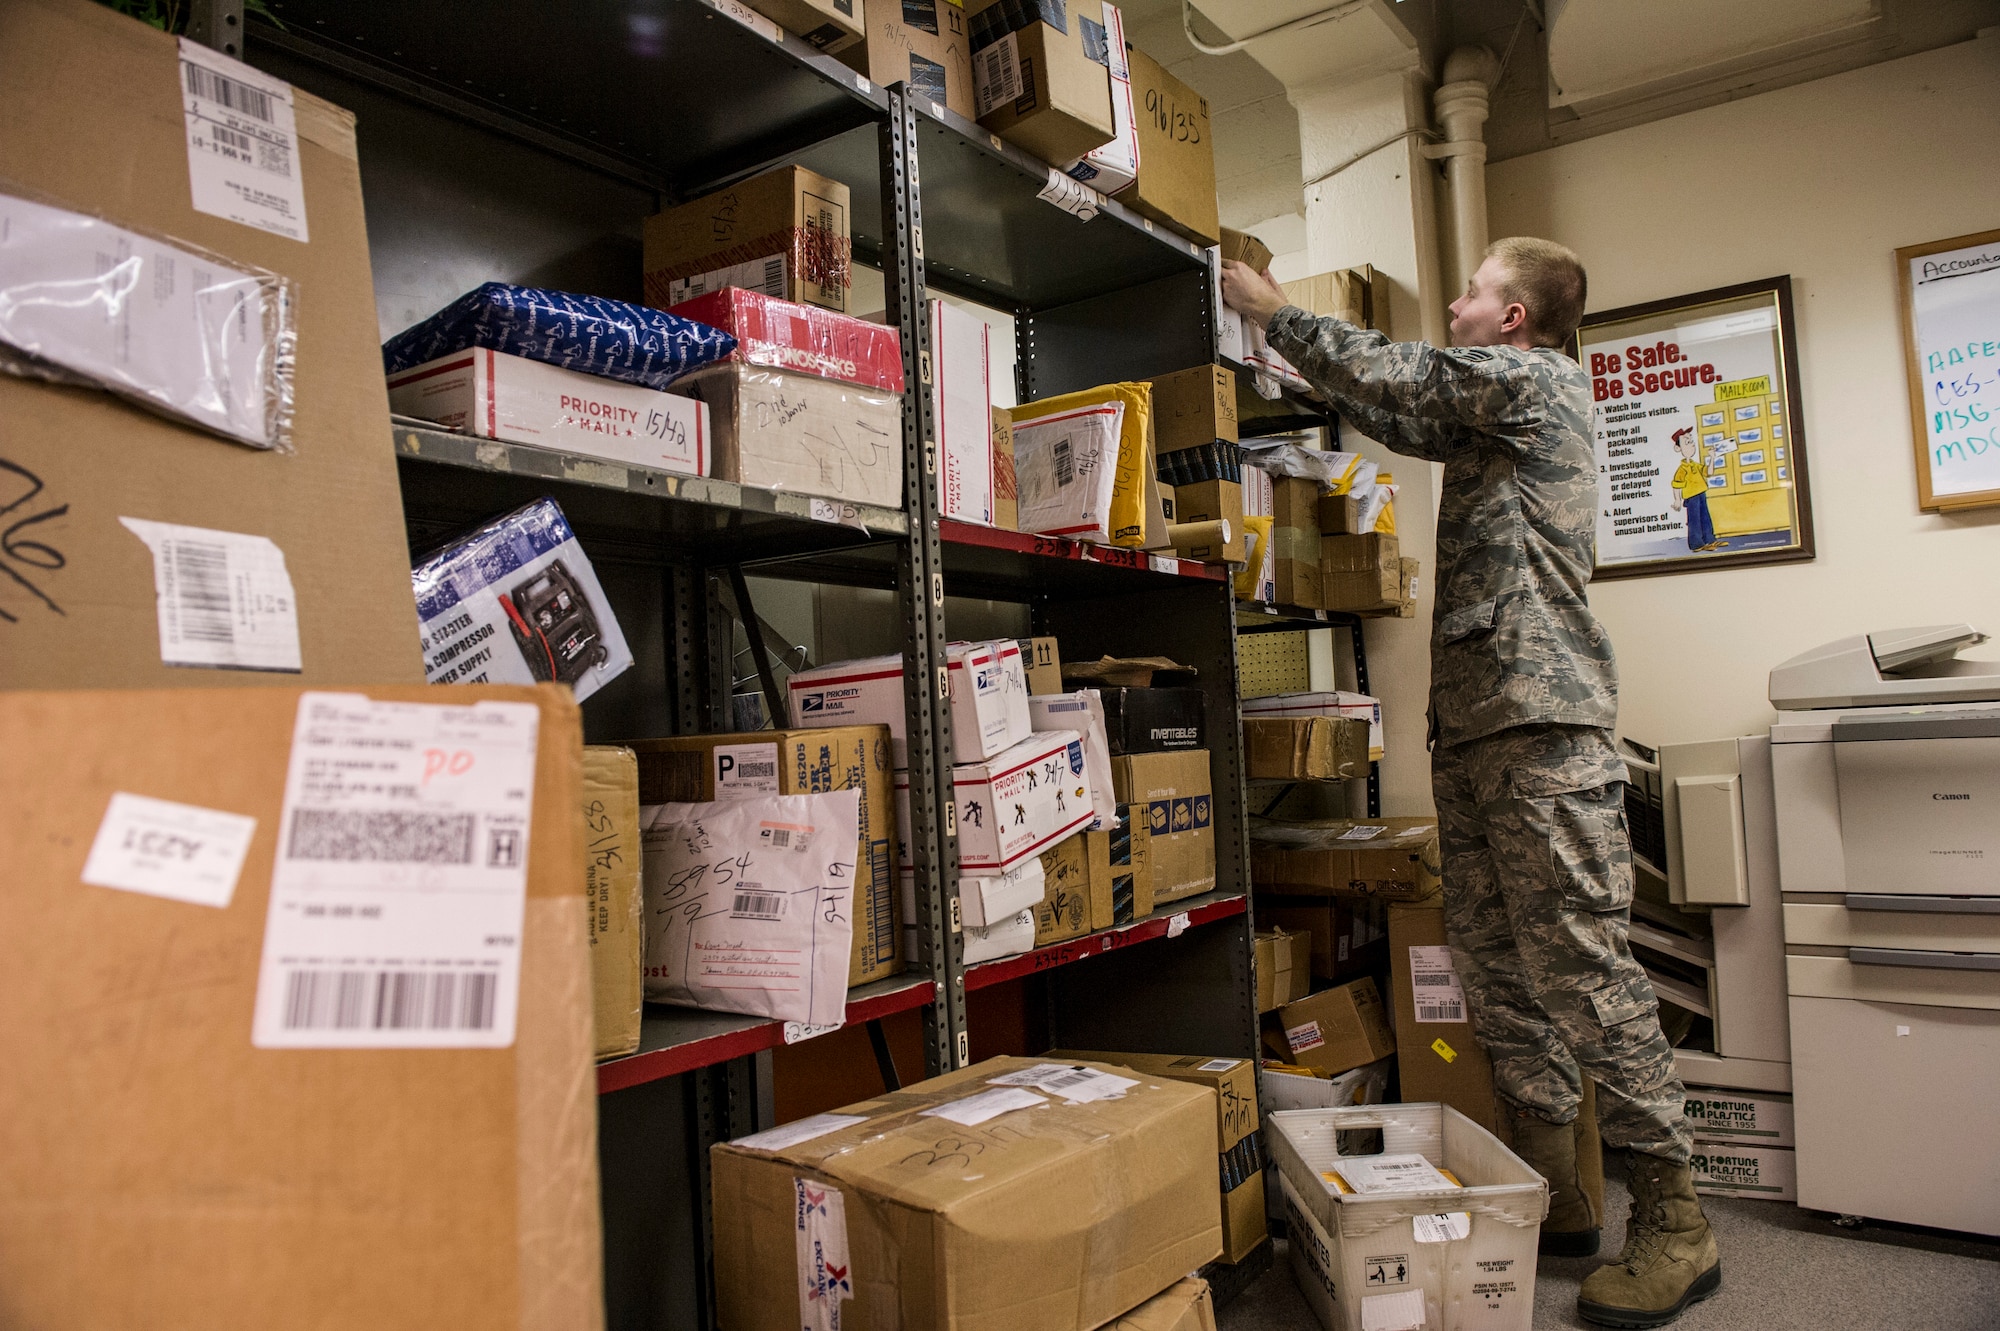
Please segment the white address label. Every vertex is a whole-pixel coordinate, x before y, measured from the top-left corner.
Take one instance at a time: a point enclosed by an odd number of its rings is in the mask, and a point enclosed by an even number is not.
[[[80,878],[84,883],[219,908],[229,904],[257,823],[255,817],[119,792],[112,796]]]
[[[498,1048],[514,1041],[539,714],[531,704],[490,702],[469,706],[378,702],[357,694],[309,692],[300,697],[287,773],[253,1026],[253,1044],[263,1048]]]
[[[303,242],[309,240],[292,87],[252,67],[184,37],[179,42],[181,88],[187,143],[192,201],[194,209]]]
[[[161,659],[166,665],[293,672],[302,670],[296,598],[282,550],[267,537],[122,517],[119,522],[147,545],[153,556]]]

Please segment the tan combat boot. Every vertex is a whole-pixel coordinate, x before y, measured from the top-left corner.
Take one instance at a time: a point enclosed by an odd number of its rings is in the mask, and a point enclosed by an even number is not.
[[[1619,1328],[1654,1328],[1674,1322],[1687,1307],[1716,1293],[1722,1283],[1715,1240],[1694,1191],[1692,1168],[1634,1152],[1627,1178],[1632,1204],[1626,1245],[1617,1263],[1600,1268],[1583,1282],[1578,1299],[1578,1313],[1592,1323]]]
[[[1601,1242],[1600,1219],[1594,1212],[1579,1172],[1576,1139],[1578,1123],[1552,1125],[1524,1108],[1503,1100],[1508,1109],[1514,1151],[1549,1182],[1549,1212],[1540,1229],[1539,1252],[1544,1255],[1581,1258],[1596,1255]]]

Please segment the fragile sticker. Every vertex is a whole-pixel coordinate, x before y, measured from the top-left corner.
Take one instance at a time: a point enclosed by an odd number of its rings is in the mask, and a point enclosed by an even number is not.
[[[160,653],[164,665],[297,673],[302,669],[296,597],[282,550],[267,537],[124,517],[119,522],[147,545],[153,557]]]
[[[113,793],[80,877],[84,883],[218,908],[229,904],[257,823],[254,817],[125,793]]]
[[[309,240],[292,88],[286,83],[185,37],[179,41],[181,84],[193,208],[200,211],[302,242]]]
[[[1287,1028],[1285,1034],[1289,1045],[1294,1054],[1322,1046],[1325,1042],[1317,1021],[1310,1021],[1299,1026]]]

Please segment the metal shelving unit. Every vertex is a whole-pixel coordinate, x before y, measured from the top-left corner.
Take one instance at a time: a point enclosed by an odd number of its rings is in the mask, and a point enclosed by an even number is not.
[[[460,436],[408,421],[392,425],[413,551],[544,494],[557,497],[612,599],[638,664],[585,704],[589,740],[727,730],[733,625],[721,589],[756,575],[895,588],[904,637],[919,942],[906,973],[849,992],[849,1025],[919,1013],[927,1076],[968,1062],[967,992],[1013,985],[1045,1011],[1049,1036],[1068,1046],[1257,1056],[1251,908],[1235,653],[1240,613],[1223,571],[1193,561],[941,521],[935,514],[935,428],[926,392],[929,290],[952,292],[1014,314],[1020,400],[1214,361],[1212,280],[1204,250],[1107,199],[1087,222],[1038,198],[1050,168],[901,85],[882,88],[801,42],[736,19],[727,0],[619,0],[583,7],[496,0],[473,13],[438,3],[356,7],[329,0],[270,0],[280,28],[256,19],[245,32],[245,59],[356,112],[379,300],[391,322],[417,317],[492,277],[639,299],[639,226],[653,211],[779,164],[799,162],[849,185],[856,256],[879,265],[905,356],[904,507],[873,509]],[[1195,667],[1205,696],[1217,862],[1216,889],[1128,925],[967,970],[948,922],[957,873],[949,809],[950,709],[934,688],[948,630],[947,596],[1017,602],[1075,658],[1161,653]],[[707,1146],[772,1122],[771,1052],[786,1043],[783,1023],[649,1004],[639,1052],[598,1069],[607,1300],[613,1327],[712,1326]],[[885,1082],[900,1075],[874,1026]]]

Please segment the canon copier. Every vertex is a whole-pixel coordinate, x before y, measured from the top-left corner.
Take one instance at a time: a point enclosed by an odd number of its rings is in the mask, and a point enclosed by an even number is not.
[[[1986,636],[1961,625],[1895,630],[1844,639],[1787,661],[1770,674],[1770,700],[1779,714],[1770,734],[1795,1112],[1799,1204],[1812,1209],[1985,1234],[2000,1234],[2000,663],[1958,659]]]

